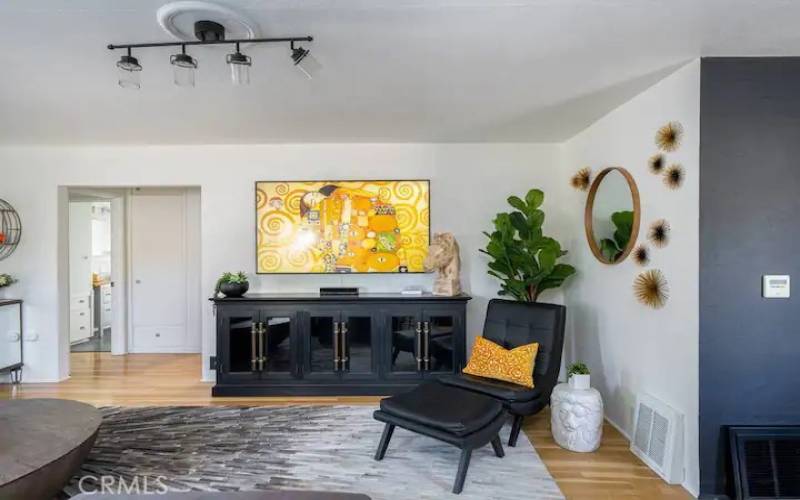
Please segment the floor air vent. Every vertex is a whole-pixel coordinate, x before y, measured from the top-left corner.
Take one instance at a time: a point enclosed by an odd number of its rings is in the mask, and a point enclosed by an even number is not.
[[[786,499],[800,499],[800,426],[763,426],[761,427],[730,427],[729,430],[733,469],[737,498],[748,499],[773,498]]]
[[[679,413],[664,403],[643,393],[637,400],[634,428],[631,444],[631,451],[641,459],[667,482],[673,484],[680,484],[683,480],[683,416]]]

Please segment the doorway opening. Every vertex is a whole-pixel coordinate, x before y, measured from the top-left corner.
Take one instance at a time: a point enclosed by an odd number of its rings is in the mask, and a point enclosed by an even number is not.
[[[114,298],[115,272],[122,261],[114,254],[121,249],[122,234],[113,235],[114,230],[121,233],[123,228],[113,223],[115,212],[123,208],[122,193],[84,189],[74,189],[69,192],[68,224],[69,228],[69,344],[71,352],[112,352],[112,346],[125,337],[111,333],[124,328],[120,321],[114,321],[115,315],[124,314],[124,307]],[[121,241],[116,245],[112,245],[113,238]]]
[[[70,319],[70,346],[72,352],[111,352],[111,320],[113,315],[111,282],[111,203],[107,201],[70,201],[70,294],[71,298]]]
[[[196,187],[134,187],[130,188],[70,187],[66,190],[66,205],[62,204],[67,224],[60,243],[67,253],[61,260],[69,271],[60,274],[62,295],[63,322],[67,364],[114,355],[197,353],[201,351],[201,313],[203,304],[200,283],[200,189]],[[88,353],[100,353],[98,358],[84,358]]]

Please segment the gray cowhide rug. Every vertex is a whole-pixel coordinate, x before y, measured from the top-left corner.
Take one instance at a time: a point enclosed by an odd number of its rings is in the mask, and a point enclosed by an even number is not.
[[[459,449],[397,428],[384,461],[378,462],[372,459],[384,425],[371,419],[374,408],[366,406],[289,406],[284,407],[183,407],[103,408],[104,419],[95,446],[80,472],[63,491],[67,498],[83,491],[100,491],[100,480],[112,488],[138,483],[139,493],[145,481],[150,480],[150,493],[164,486],[172,491],[237,491],[284,489],[305,489],[365,493],[374,500],[459,498],[465,500],[501,500],[562,499],[563,495],[523,432],[516,448],[507,448],[504,459],[495,457],[490,446],[474,451],[463,493],[457,496],[450,493],[458,464]],[[501,432],[507,440],[508,426]]]

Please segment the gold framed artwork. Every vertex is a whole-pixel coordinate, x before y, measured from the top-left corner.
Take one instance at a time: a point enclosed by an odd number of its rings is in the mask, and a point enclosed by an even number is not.
[[[430,184],[428,180],[375,180],[347,181],[256,181],[256,269],[258,274],[337,273],[422,273],[430,242]]]

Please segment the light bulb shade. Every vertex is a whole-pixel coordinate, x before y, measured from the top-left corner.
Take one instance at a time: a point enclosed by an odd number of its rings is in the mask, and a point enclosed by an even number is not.
[[[130,71],[120,68],[118,71],[118,85],[123,88],[136,90],[140,89],[141,84],[140,77],[141,71]]]
[[[142,70],[142,68],[138,61],[138,59],[129,55],[123,55],[120,59],[115,65],[121,70],[131,72],[137,72]]]
[[[171,56],[170,61],[171,64],[178,67],[196,69],[197,67],[197,61],[193,58],[187,54],[182,53],[180,54],[176,54]]]
[[[140,75],[142,68],[137,59],[129,55],[123,55],[117,63],[116,65],[118,69],[118,83],[120,87],[128,89],[140,89]]]
[[[250,83],[250,75],[249,70],[252,63],[251,58],[237,51],[236,53],[228,54],[226,59],[231,71],[231,80],[234,85],[246,85]]]
[[[292,53],[291,57],[295,67],[305,75],[309,79],[313,79],[313,76],[317,74],[321,70],[322,66],[310,52],[310,50],[300,47],[292,48]]]
[[[173,73],[175,85],[183,87],[194,87],[195,83],[195,70],[197,67],[197,60],[186,54],[176,54],[171,56],[170,61],[173,66]]]

